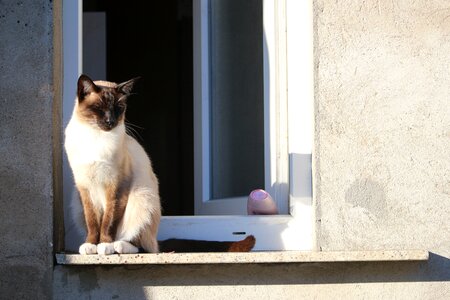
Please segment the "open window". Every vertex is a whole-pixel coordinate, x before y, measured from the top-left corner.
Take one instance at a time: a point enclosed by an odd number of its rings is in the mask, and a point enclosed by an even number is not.
[[[197,1],[194,10],[194,67],[194,115],[195,215],[245,215],[247,211],[246,204],[248,195],[253,189],[260,188],[268,189],[271,194],[272,187],[264,181],[269,177],[271,162],[265,159],[265,145],[271,142],[265,126],[265,111],[269,110],[268,102],[264,102],[264,61],[263,6],[261,0],[251,0],[244,3],[240,1]],[[283,202],[287,203],[287,194],[276,198],[279,204]]]
[[[135,95],[130,101],[127,117],[139,141],[150,155],[156,173],[159,178],[164,217],[161,222],[159,239],[176,238],[190,238],[212,240],[235,240],[252,233],[256,238],[255,250],[313,250],[313,218],[311,176],[313,78],[312,43],[312,10],[310,1],[283,0],[194,0],[156,1],[148,11],[139,0],[124,6],[111,1],[84,1],[63,1],[64,43],[64,88],[63,119],[66,126],[72,112],[78,74],[84,72],[94,78],[120,82],[136,76],[144,77]],[[277,203],[280,215],[264,216],[247,216],[246,205],[248,193],[257,188],[262,188],[269,192]],[[66,208],[66,247],[75,251],[82,241],[76,234]],[[67,208],[73,189],[70,167],[64,162],[64,201]]]

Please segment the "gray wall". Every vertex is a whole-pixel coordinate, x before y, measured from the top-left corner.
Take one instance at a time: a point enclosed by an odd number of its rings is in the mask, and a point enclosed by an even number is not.
[[[181,266],[140,266],[118,267],[56,267],[54,286],[56,299],[127,299],[272,299],[380,299],[448,299],[449,285],[441,281],[449,279],[442,268],[440,272],[429,267],[427,263],[373,263],[283,264],[249,265]],[[429,264],[438,265],[443,263],[444,259],[433,256]]]
[[[52,272],[53,260],[52,253],[53,234],[52,230],[53,216],[53,138],[53,104],[54,96],[53,73],[53,1],[30,0],[28,1],[0,1],[0,225],[0,298],[35,299],[46,299],[51,296]]]
[[[450,4],[444,1],[315,1],[316,117],[314,168],[314,188],[317,211],[318,244],[324,250],[402,249],[415,248],[431,250],[429,262],[294,264],[190,266],[67,267],[57,266],[52,270],[52,247],[53,193],[58,194],[58,184],[53,188],[52,174],[59,170],[52,160],[59,161],[59,129],[59,47],[53,48],[52,34],[56,35],[58,46],[59,12],[52,20],[52,5],[59,10],[60,1],[0,1],[0,123],[0,227],[2,245],[0,249],[0,297],[32,299],[49,299],[52,292],[55,299],[204,299],[242,298],[247,299],[313,298],[324,299],[354,298],[377,299],[445,299],[450,294],[450,200],[449,167],[450,131],[449,91],[450,75]]]
[[[319,243],[323,250],[383,249],[387,248],[426,249],[450,258],[450,3],[446,1],[372,1],[337,1],[316,1],[316,89],[315,188],[319,217]]]

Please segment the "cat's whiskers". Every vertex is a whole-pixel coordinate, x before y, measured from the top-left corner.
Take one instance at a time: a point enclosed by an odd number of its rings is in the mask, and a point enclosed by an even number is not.
[[[138,139],[142,140],[142,137],[137,130],[138,129],[144,129],[144,128],[135,124],[128,122],[130,121],[125,120],[125,123],[126,133],[132,137]]]

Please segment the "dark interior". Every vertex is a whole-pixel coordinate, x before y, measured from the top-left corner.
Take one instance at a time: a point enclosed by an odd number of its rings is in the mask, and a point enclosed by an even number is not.
[[[131,123],[137,139],[144,147],[151,158],[154,170],[160,182],[160,192],[164,215],[194,215],[193,185],[193,100],[192,21],[192,0],[150,1],[127,1],[85,0],[83,4],[83,11],[106,11],[106,72],[108,81],[121,82],[137,76],[142,77],[136,88],[136,95],[131,97],[127,111],[127,121]]]

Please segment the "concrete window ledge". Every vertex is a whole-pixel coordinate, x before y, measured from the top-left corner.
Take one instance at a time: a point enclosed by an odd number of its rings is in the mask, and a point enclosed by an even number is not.
[[[163,253],[153,254],[141,253],[137,254],[107,255],[56,254],[57,263],[63,265],[116,265],[139,264],[251,264],[256,263],[260,264],[269,263],[317,263],[321,262],[325,263],[330,262],[371,262],[424,261],[428,260],[429,256],[429,252],[424,250],[388,250],[384,251],[332,251],[328,252],[324,251],[309,252],[301,251],[271,251],[240,253]]]

